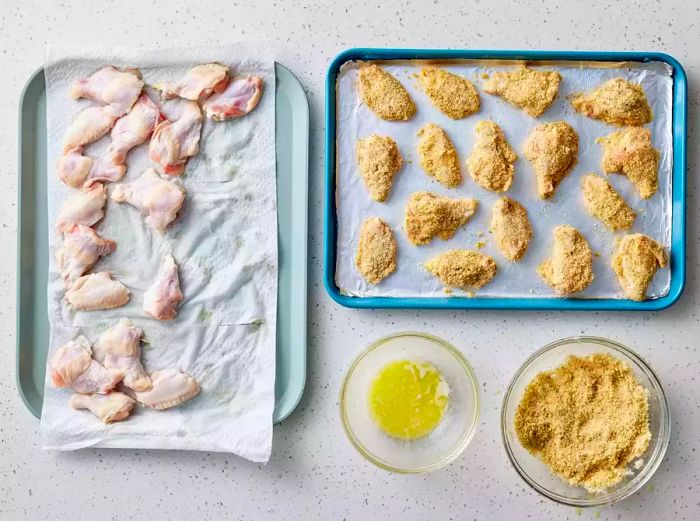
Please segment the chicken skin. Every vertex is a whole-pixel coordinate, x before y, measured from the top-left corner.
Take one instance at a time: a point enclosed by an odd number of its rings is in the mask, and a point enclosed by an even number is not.
[[[123,373],[123,385],[135,391],[146,391],[152,389],[152,384],[141,363],[141,346],[142,330],[134,325],[127,319],[121,319],[117,324],[105,331],[94,345],[93,352],[94,359],[108,369],[112,369]]]
[[[430,192],[413,192],[406,205],[405,212],[405,228],[409,241],[415,245],[424,245],[430,243],[436,235],[443,240],[449,240],[454,236],[458,228],[466,224],[475,212],[478,206],[478,201],[474,199],[463,198],[455,199],[439,196]]]
[[[666,266],[668,262],[667,252],[662,245],[645,235],[637,233],[625,236],[620,242],[612,259],[612,266],[625,295],[630,299],[637,301],[642,301],[646,299],[646,291],[657,270]]]
[[[506,72],[496,72],[486,81],[483,87],[487,93],[500,96],[510,104],[518,108],[522,109],[532,117],[538,117],[550,107],[557,95],[562,76],[556,71],[538,70],[523,67],[514,71]]]
[[[176,316],[178,307],[183,298],[179,283],[178,268],[172,255],[166,255],[161,266],[160,270],[154,283],[148,288],[144,294],[143,308],[145,313],[149,316],[158,320],[171,320]]]
[[[594,278],[592,267],[592,252],[585,238],[578,230],[568,225],[560,225],[554,229],[554,244],[551,258],[544,261],[538,266],[537,271],[540,277],[560,295],[566,295],[582,291],[590,285]]]
[[[113,127],[118,117],[108,107],[100,106],[93,106],[85,109],[80,112],[66,130],[64,135],[63,150],[64,154],[68,153],[72,150],[89,144],[98,140],[107,134]]]
[[[175,121],[166,119],[157,124],[153,132],[149,147],[149,157],[153,161],[158,172],[173,176],[180,176],[184,171],[185,165],[189,157],[197,155],[199,151],[199,143],[202,125],[202,114],[197,102],[187,101],[179,119]]]
[[[57,172],[59,179],[68,186],[74,188],[81,188],[90,173],[93,163],[92,159],[83,155],[84,147],[77,147],[67,151],[58,161]]]
[[[394,177],[402,167],[403,159],[394,140],[387,136],[373,134],[365,138],[358,140],[355,150],[359,169],[371,198],[378,202],[384,202],[387,198],[392,186]]]
[[[491,121],[483,120],[478,122],[475,128],[476,142],[466,162],[468,172],[475,182],[484,189],[496,192],[504,192],[508,190],[512,182],[514,174],[514,164],[517,159],[515,152],[506,140],[504,133],[498,125]]]
[[[397,244],[390,227],[379,217],[366,218],[360,230],[358,248],[356,253],[355,264],[358,270],[366,281],[372,284],[377,284],[396,270]]]
[[[610,134],[595,140],[603,146],[602,168],[605,173],[619,173],[625,175],[635,187],[641,198],[647,199],[654,195],[658,188],[658,175],[659,152],[651,146],[651,132],[648,128],[636,127],[630,127]]]
[[[64,202],[59,210],[56,222],[56,229],[60,232],[64,232],[77,224],[81,224],[85,226],[91,226],[101,220],[104,215],[104,208],[106,200],[106,190],[102,184],[97,183],[85,189],[72,193]]]
[[[100,257],[110,254],[116,250],[116,242],[102,238],[90,227],[79,224],[75,224],[67,229],[64,233],[62,246],[56,253],[57,262],[66,288],[70,288],[77,279],[93,267]]]
[[[364,64],[359,69],[357,81],[359,96],[363,103],[380,118],[389,121],[405,121],[411,119],[416,112],[416,107],[409,94],[397,79],[376,64]]]
[[[176,97],[180,97],[189,100],[196,101],[205,99],[215,92],[220,92],[225,89],[229,80],[228,75],[229,67],[218,63],[208,63],[195,66],[192,68],[181,78],[173,82],[166,82],[154,86],[161,91],[162,99],[170,99]]]
[[[260,77],[250,75],[233,79],[224,90],[213,95],[204,102],[203,108],[208,118],[217,121],[221,121],[241,117],[251,112],[257,105],[263,93],[263,81]]]
[[[118,120],[111,131],[111,142],[106,152],[105,160],[115,165],[125,165],[128,151],[148,140],[161,118],[160,110],[146,94],[142,94],[138,99],[129,113]]]
[[[639,84],[630,82],[622,78],[613,78],[587,93],[578,93],[571,96],[570,101],[575,110],[590,118],[602,120],[607,123],[622,126],[640,126],[650,122],[652,118],[652,112],[643,89]]]
[[[472,288],[477,289],[482,287],[492,280],[497,271],[497,265],[491,257],[475,251],[467,250],[450,250],[430,259],[424,265],[427,271],[434,275],[446,286],[460,288]]]
[[[76,281],[65,294],[65,297],[73,309],[77,310],[90,311],[110,309],[125,305],[129,300],[129,292],[124,285],[117,281],[112,280],[111,275],[105,272],[100,272],[81,276]]]
[[[519,261],[525,253],[529,245],[532,235],[532,230],[525,207],[518,202],[507,197],[502,197],[493,206],[491,215],[490,230],[493,234],[499,251],[510,261]]]
[[[543,199],[547,199],[554,195],[556,188],[566,175],[572,170],[576,163],[578,151],[578,134],[569,124],[563,121],[539,124],[533,130],[526,141],[524,153],[526,158],[531,162],[537,179],[537,185],[539,196]]]
[[[433,123],[429,123],[421,128],[417,134],[419,138],[417,149],[421,166],[427,175],[434,178],[443,185],[449,188],[454,188],[461,183],[462,177],[456,149],[445,131]]]
[[[56,350],[50,361],[50,368],[52,381],[55,387],[70,387],[80,394],[105,393],[109,392],[121,381],[123,374],[119,371],[113,371],[105,368],[91,357],[91,347],[89,342],[84,336],[80,336]]]
[[[607,180],[593,173],[590,173],[582,179],[582,191],[585,205],[589,214],[600,221],[613,231],[627,230],[631,228],[634,222],[636,215],[622,197]]]
[[[96,72],[89,77],[76,80],[68,93],[72,99],[87,98],[106,105],[105,110],[115,118],[120,117],[128,112],[134,104],[139,96],[144,85],[139,72],[134,70],[120,70],[112,66],[106,66]]]
[[[91,394],[87,395],[77,394],[71,397],[69,404],[74,410],[88,410],[94,415],[106,424],[125,420],[130,414],[136,402],[135,400],[123,393],[114,391],[106,394]]]
[[[200,391],[198,383],[191,377],[186,374],[174,369],[167,369],[153,372],[150,376],[153,386],[151,390],[143,392],[137,392],[136,397],[137,401],[148,407],[159,410],[162,410],[177,406],[198,395]]]
[[[430,66],[422,68],[418,76],[419,86],[430,99],[433,105],[450,118],[455,119],[461,119],[479,111],[480,107],[480,101],[478,93],[472,83],[465,78],[436,67]]]

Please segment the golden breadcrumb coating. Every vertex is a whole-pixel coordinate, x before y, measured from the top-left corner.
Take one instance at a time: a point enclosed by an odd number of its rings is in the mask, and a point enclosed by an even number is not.
[[[496,192],[504,192],[508,190],[512,182],[514,174],[514,166],[517,156],[506,140],[504,133],[498,125],[492,121],[484,120],[478,122],[475,128],[475,144],[466,162],[468,172],[477,184],[485,189]]]
[[[458,228],[467,223],[478,207],[478,201],[474,199],[462,198],[454,199],[437,195],[430,192],[423,191],[413,193],[409,198],[405,208],[405,228],[409,241],[415,245],[426,245],[436,236],[444,240],[448,240],[454,236]]]
[[[519,261],[523,256],[529,245],[532,235],[532,230],[525,207],[518,202],[507,197],[502,197],[493,205],[491,216],[490,230],[494,235],[498,249],[508,260]]]
[[[417,149],[421,165],[426,174],[434,178],[446,187],[451,188],[455,187],[461,183],[462,178],[456,149],[444,130],[433,123],[429,123],[422,127],[417,134],[419,138]]]
[[[523,67],[514,71],[506,72],[496,72],[485,82],[483,88],[487,93],[498,95],[512,105],[522,109],[533,117],[538,117],[552,104],[557,95],[559,86],[562,79],[561,74],[555,71],[536,70]]]
[[[659,152],[651,146],[651,132],[648,128],[636,127],[630,127],[597,139],[596,142],[601,143],[603,147],[602,170],[607,173],[619,173],[625,175],[633,184],[642,198],[647,199],[656,193],[658,186],[657,174],[658,170]]]
[[[396,270],[397,245],[391,229],[383,220],[377,217],[372,217],[364,220],[360,230],[358,247],[355,260],[356,267],[366,281],[373,284],[377,284]]]
[[[589,214],[602,222],[613,231],[627,230],[631,228],[636,216],[635,212],[630,208],[623,198],[607,180],[591,172],[582,179],[582,191],[585,205]]]
[[[381,203],[386,200],[391,189],[394,177],[400,169],[403,163],[403,159],[397,147],[396,142],[391,137],[374,134],[357,141],[355,152],[359,169],[371,198]]]
[[[625,295],[629,298],[636,301],[642,301],[646,299],[646,291],[657,270],[667,265],[667,252],[662,245],[645,235],[641,234],[631,234],[624,237],[620,242],[612,258],[612,266]]]
[[[601,120],[611,124],[637,126],[644,125],[652,120],[652,112],[643,89],[639,84],[628,81],[622,78],[613,78],[587,93],[575,93],[569,99],[574,109],[588,117]]]
[[[564,120],[537,125],[530,134],[525,144],[524,156],[532,163],[536,176],[539,196],[543,199],[548,199],[554,194],[557,187],[562,180],[576,165],[578,150],[578,133]]]
[[[578,230],[568,225],[560,225],[554,229],[554,244],[551,258],[546,260],[539,265],[537,269],[539,276],[559,294],[565,295],[581,291],[588,287],[593,280],[594,276],[592,269],[592,252],[585,238]]]
[[[468,250],[450,250],[430,259],[424,265],[425,269],[433,274],[445,285],[449,287],[466,288],[480,288],[492,280],[498,270],[495,261],[490,257],[479,252]]]
[[[394,121],[403,121],[411,119],[416,111],[416,107],[409,94],[397,79],[376,64],[362,64],[358,73],[358,88],[361,99],[376,115],[385,120]]]
[[[418,84],[437,108],[452,119],[462,119],[480,110],[480,99],[478,93],[472,83],[465,78],[433,66],[423,67],[418,76]]]

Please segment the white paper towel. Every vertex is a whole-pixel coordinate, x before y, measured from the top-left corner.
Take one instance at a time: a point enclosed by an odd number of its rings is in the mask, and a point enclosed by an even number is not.
[[[68,87],[75,79],[87,76],[105,65],[139,68],[147,85],[181,76],[195,64],[216,61],[231,66],[231,75],[257,74],[264,79],[264,93],[257,108],[247,116],[225,122],[204,121],[199,154],[190,160],[181,179],[187,195],[179,216],[162,235],[152,230],[134,207],[108,200],[104,219],[95,226],[100,236],[117,241],[117,251],[100,261],[92,271],[108,271],[131,290],[131,300],[125,307],[97,312],[72,312],[63,301],[64,290],[53,255],[50,261],[48,295],[51,334],[49,358],[56,349],[82,332],[93,342],[121,317],[127,317],[144,330],[143,362],[148,372],[173,366],[193,376],[202,387],[200,395],[180,407],[160,412],[139,406],[128,420],[107,426],[85,411],[74,411],[68,407],[71,390],[54,388],[47,375],[42,421],[44,447],[69,451],[87,446],[202,450],[230,452],[254,461],[267,462],[271,450],[276,338],[277,250],[275,135],[275,80],[273,54],[265,45],[236,44],[221,47],[157,50],[52,47],[47,52],[46,66],[48,113],[48,187],[49,243],[52,256],[62,241],[53,228],[58,208],[72,190],[61,183],[52,168],[60,156],[64,131],[79,112],[94,102],[68,99]],[[143,293],[151,285],[165,253],[172,253],[180,269],[180,283],[185,298],[174,321],[162,322],[146,317],[142,309]],[[150,164],[146,143],[129,153],[125,183],[135,180]],[[147,88],[147,92],[167,116],[177,118],[182,100],[162,101],[157,91]],[[108,136],[85,150],[87,154],[96,158],[110,141]]]

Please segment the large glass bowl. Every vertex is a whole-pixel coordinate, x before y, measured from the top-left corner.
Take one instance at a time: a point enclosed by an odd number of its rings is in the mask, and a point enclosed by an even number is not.
[[[649,366],[631,350],[613,341],[597,337],[582,336],[562,339],[545,346],[530,357],[515,374],[504,398],[501,419],[502,436],[506,451],[517,472],[532,488],[556,502],[577,507],[601,506],[625,499],[644,486],[661,464],[669,443],[670,433],[670,417],[667,402],[659,380]],[[515,413],[527,385],[540,372],[557,368],[564,363],[568,355],[587,356],[595,353],[606,353],[628,364],[640,382],[649,391],[649,426],[652,436],[649,446],[645,453],[629,467],[630,474],[619,483],[603,492],[592,494],[581,487],[575,487],[554,475],[540,459],[530,454],[519,442],[514,427]]]

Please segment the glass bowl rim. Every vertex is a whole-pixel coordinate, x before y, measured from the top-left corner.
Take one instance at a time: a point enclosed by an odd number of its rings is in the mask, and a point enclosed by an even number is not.
[[[527,358],[514,374],[503,398],[501,414],[501,436],[508,458],[518,474],[531,488],[547,498],[560,504],[576,507],[597,507],[612,504],[625,499],[638,491],[651,479],[662,463],[670,441],[671,421],[667,398],[658,377],[651,367],[636,353],[620,343],[603,337],[583,335],[576,335],[554,341],[540,348]],[[531,478],[514,457],[507,434],[506,407],[511,397],[515,383],[525,370],[546,353],[567,344],[580,344],[585,342],[601,345],[623,354],[635,362],[647,376],[661,405],[660,409],[661,423],[654,449],[635,478],[627,485],[612,492],[584,499],[577,499],[561,495],[547,489]]]
[[[471,366],[466,358],[455,346],[443,339],[432,334],[418,331],[406,331],[389,334],[381,337],[371,343],[355,358],[345,374],[340,388],[339,405],[342,424],[347,437],[355,448],[366,460],[387,471],[404,474],[416,474],[430,472],[446,466],[459,457],[469,444],[475,435],[480,415],[480,396],[478,382]],[[366,356],[389,341],[404,337],[420,337],[430,340],[451,354],[460,365],[471,387],[474,404],[473,420],[469,428],[452,451],[439,460],[429,465],[412,468],[406,468],[396,467],[385,462],[368,451],[358,439],[349,424],[346,407],[346,393],[349,380],[359,364]]]

